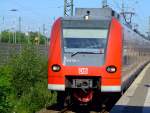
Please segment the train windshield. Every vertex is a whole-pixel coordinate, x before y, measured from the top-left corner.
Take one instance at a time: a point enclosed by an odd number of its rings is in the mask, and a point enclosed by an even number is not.
[[[104,29],[65,29],[63,30],[64,38],[64,48],[66,51],[66,52],[70,50],[68,49],[72,49],[76,50],[74,49],[78,50],[76,49],[80,50],[79,49],[84,51],[84,50],[88,51],[92,50],[93,51],[99,51],[99,49],[103,50],[103,52],[106,44],[107,34],[108,30]]]
[[[94,28],[93,24],[89,25],[89,23],[87,23],[87,27],[85,24],[84,26],[82,25],[83,23],[80,25],[82,27],[77,26],[79,27],[67,27],[63,29],[64,51],[65,52],[87,52],[102,53],[100,54],[104,53],[104,52],[106,45],[108,30],[108,28],[106,26],[103,28],[99,26]],[[100,21],[98,24],[99,25]]]

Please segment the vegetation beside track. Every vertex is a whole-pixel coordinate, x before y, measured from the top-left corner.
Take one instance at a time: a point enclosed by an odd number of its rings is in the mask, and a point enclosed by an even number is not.
[[[30,46],[27,46],[23,48],[19,54],[12,55],[12,57],[9,62],[9,63],[0,67],[0,113],[34,113],[44,107],[48,104],[52,104],[56,102],[56,93],[49,92],[47,89],[47,58],[43,58],[45,57],[39,55],[34,47]]]
[[[46,44],[49,39],[45,36],[38,32],[29,32],[25,33],[21,32],[13,32],[9,30],[4,30],[6,31],[2,31],[0,34],[0,42],[7,43],[23,44]]]

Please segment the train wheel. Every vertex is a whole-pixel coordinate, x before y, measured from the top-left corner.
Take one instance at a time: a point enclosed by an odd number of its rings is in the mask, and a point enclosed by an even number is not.
[[[70,91],[68,90],[67,90],[64,92],[59,91],[61,92],[57,92],[57,101],[58,105],[65,107],[71,104],[72,100]]]
[[[59,106],[63,106],[64,102],[65,94],[65,92],[59,91],[57,93],[57,103]]]
[[[100,106],[102,101],[102,96],[100,91],[96,90],[95,89],[92,101],[90,105],[91,109],[95,110],[99,109]]]
[[[66,90],[64,102],[64,105],[65,107],[71,104],[72,102],[71,90],[67,89],[69,90]]]

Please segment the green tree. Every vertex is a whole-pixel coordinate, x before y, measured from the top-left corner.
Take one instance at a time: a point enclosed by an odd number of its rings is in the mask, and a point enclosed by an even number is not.
[[[35,38],[38,37],[39,39],[39,44],[45,44],[45,40],[48,39],[43,35],[37,32],[29,32],[27,36],[26,34],[22,32],[17,32],[19,31],[15,32],[12,32],[8,30],[4,30],[6,31],[1,32],[1,37],[0,35],[1,39],[1,42],[10,43],[14,43],[15,41],[15,37],[16,39],[16,43],[29,44],[35,44]]]
[[[6,30],[7,31],[3,31],[1,34],[1,41],[4,42],[9,42],[9,38],[11,34],[12,36],[12,33]],[[10,33],[10,34],[9,35],[9,33]]]

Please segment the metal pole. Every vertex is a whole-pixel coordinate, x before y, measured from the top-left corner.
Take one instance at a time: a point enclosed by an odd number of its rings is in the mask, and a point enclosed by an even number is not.
[[[122,15],[124,12],[124,0],[122,0]]]
[[[30,39],[29,33],[30,35],[29,31],[27,36],[28,42],[28,46],[30,42],[29,38]]]
[[[26,26],[26,32],[25,33],[28,46],[30,43],[30,27],[28,26]]]
[[[15,33],[15,45],[16,43],[16,29],[14,33]]]
[[[1,29],[0,31],[0,43],[1,41]]]
[[[21,17],[19,15],[19,32],[21,32]]]
[[[15,27],[16,23],[14,19],[13,23],[14,27],[13,29],[14,35],[14,40],[13,38],[14,41],[12,42],[16,44],[16,28],[15,30],[16,26]]]
[[[9,32],[9,43],[11,43],[10,38],[10,29]]]
[[[43,24],[43,34],[45,37],[44,42],[45,40],[45,46],[47,44],[47,40],[45,34],[46,31],[45,24]]]
[[[73,0],[71,0],[71,16],[73,16]]]
[[[103,0],[102,3],[102,7],[105,8],[108,6],[107,1],[108,0]]]
[[[13,36],[13,45],[15,42],[15,30],[16,29],[12,28]]]
[[[73,16],[73,0],[64,0],[64,16]]]
[[[18,37],[18,44],[20,42],[21,44],[21,17],[19,16],[18,22],[19,20],[19,24]]]
[[[1,37],[2,33],[2,26],[0,21],[0,43],[1,41],[2,35]]]
[[[16,43],[16,30],[14,30],[14,43]],[[19,10],[17,9],[12,9],[8,11],[16,12]],[[15,25],[15,22],[12,24]],[[14,28],[15,28],[15,27],[14,26]]]
[[[150,39],[150,15],[149,18],[149,27],[148,36]]]
[[[5,29],[4,25],[5,27],[4,23],[5,25],[5,19],[3,15],[3,30],[2,31],[6,30]]]
[[[67,0],[64,0],[64,16],[66,16],[66,8],[67,10],[66,6]]]

